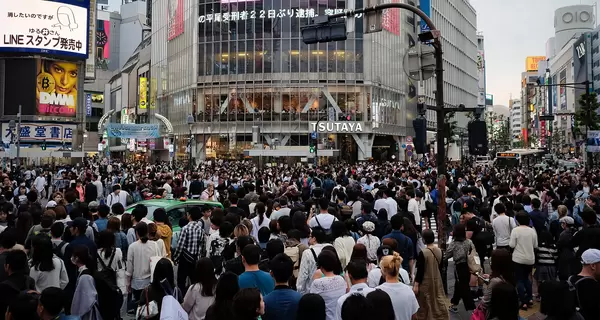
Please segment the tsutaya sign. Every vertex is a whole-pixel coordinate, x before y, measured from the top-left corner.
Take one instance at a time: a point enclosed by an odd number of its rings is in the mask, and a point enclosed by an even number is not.
[[[311,132],[326,133],[362,133],[364,124],[361,122],[355,122],[342,121],[338,122],[319,122],[317,125],[317,122],[309,122],[309,129]]]

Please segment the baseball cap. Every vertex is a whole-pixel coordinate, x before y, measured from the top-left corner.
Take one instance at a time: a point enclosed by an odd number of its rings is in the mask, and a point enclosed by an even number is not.
[[[585,251],[584,251],[581,257],[581,261],[583,265],[589,265],[593,264],[600,263],[600,250],[596,249],[589,249]]]
[[[50,201],[49,200],[46,206],[46,208],[55,208],[57,206],[57,202],[53,200]]]
[[[69,227],[72,227],[80,229],[86,228],[88,224],[88,222],[85,218],[79,217],[67,223],[68,228]]]
[[[559,219],[560,224],[561,223],[564,223],[568,225],[574,225],[575,223],[573,218],[568,216],[566,216]]]
[[[379,259],[384,256],[391,255],[393,255],[394,251],[391,246],[385,245],[383,245],[379,247],[377,251],[377,256]]]
[[[88,206],[89,209],[97,209],[99,207],[99,203],[96,201],[91,201]]]

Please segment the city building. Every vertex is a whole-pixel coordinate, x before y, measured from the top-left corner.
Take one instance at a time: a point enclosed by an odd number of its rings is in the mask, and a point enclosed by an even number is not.
[[[152,56],[150,82],[156,84],[149,97],[157,102],[155,108],[150,106],[149,112],[163,115],[173,122],[175,134],[174,158],[187,158],[189,151],[195,159],[255,157],[293,157],[305,160],[313,156],[309,151],[309,139],[312,132],[317,132],[320,156],[354,160],[404,158],[410,154],[408,149],[396,150],[395,145],[409,145],[406,138],[413,135],[412,121],[416,116],[416,89],[403,70],[401,59],[408,47],[415,44],[419,22],[411,12],[395,9],[386,10],[381,32],[366,34],[363,29],[362,15],[356,15],[354,30],[349,32],[347,41],[307,45],[302,42],[300,28],[309,24],[311,17],[344,11],[346,3],[317,0],[306,0],[294,3],[278,0],[274,2],[191,2],[159,0],[153,2],[152,12],[168,12],[163,15],[154,14],[152,18]],[[438,8],[434,5],[430,13],[444,37],[446,93],[447,106],[476,103],[476,52],[475,13],[466,0],[455,1]],[[433,87],[426,83],[424,92],[433,106]],[[464,34],[469,36],[472,47],[463,50]],[[355,7],[364,7],[366,3],[357,0]],[[455,28],[466,25],[468,30]]]
[[[84,77],[88,55],[93,50],[89,41],[87,23],[94,16],[95,10],[90,10],[90,0],[64,0],[60,2],[42,1],[37,2],[33,15],[30,1],[3,1],[0,7],[0,25],[11,28],[0,28],[0,38],[4,39],[0,45],[0,118],[3,142],[0,155],[3,159],[17,157],[16,142],[20,141],[19,157],[23,163],[38,164],[56,162],[70,162],[82,157],[81,146],[85,138],[83,123],[85,118]],[[16,129],[19,119],[21,123],[19,133]]]
[[[511,136],[512,140],[511,140],[513,147],[518,146],[522,141],[523,129],[525,128],[523,120],[523,106],[520,99],[514,99],[509,101],[510,119]]]

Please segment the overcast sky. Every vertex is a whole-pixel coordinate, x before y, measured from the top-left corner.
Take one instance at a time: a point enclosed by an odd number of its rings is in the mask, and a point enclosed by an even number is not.
[[[546,41],[554,35],[554,11],[561,7],[578,4],[593,4],[595,0],[469,0],[477,11],[478,21],[478,30],[483,32],[485,39],[486,79],[486,93],[494,95],[494,105],[508,105],[511,92],[514,99],[520,97],[520,81],[521,73],[525,71],[525,60],[527,56],[545,56]]]

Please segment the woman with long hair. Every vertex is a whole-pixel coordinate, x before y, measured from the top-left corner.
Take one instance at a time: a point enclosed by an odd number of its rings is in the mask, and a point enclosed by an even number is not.
[[[300,231],[300,242],[303,244],[308,246],[308,240],[310,236],[311,230],[307,223],[307,218],[305,213],[301,211],[297,211],[293,213],[292,218],[292,228],[297,230]]]
[[[18,233],[17,243],[23,245],[25,244],[25,242],[27,235],[29,231],[33,225],[33,220],[32,215],[28,212],[20,212],[18,216],[15,228],[17,229]]]
[[[516,286],[516,281],[513,263],[511,253],[505,249],[497,249],[492,252],[491,259],[491,269],[492,271],[489,277],[489,283],[484,293],[481,304],[484,310],[488,310],[492,299],[493,288],[497,285],[501,283],[507,282],[513,286]]]
[[[158,308],[158,314],[144,319],[151,320],[159,320],[162,307],[163,298],[167,295],[171,294],[171,292],[165,290],[167,286],[172,292],[174,297],[180,302],[182,298],[182,295],[174,280],[174,271],[172,262],[168,259],[162,257],[157,263],[154,270],[151,284],[144,289],[144,293],[141,295],[138,306],[143,306],[148,305],[153,301],[155,302]]]
[[[416,318],[420,320],[448,320],[449,316],[446,304],[446,297],[443,286],[441,274],[442,261],[443,255],[441,250],[434,244],[435,238],[433,231],[430,228],[423,231],[422,237],[426,246],[418,255],[416,261],[416,273],[413,285],[413,291],[417,297],[420,307],[417,313]]]
[[[309,293],[304,295],[303,295],[298,304],[296,320],[326,320],[326,306],[325,301],[322,296],[318,294]]]
[[[250,220],[252,224],[252,230],[251,234],[254,239],[258,239],[258,230],[263,227],[268,227],[270,222],[269,218],[265,216],[266,210],[266,206],[264,203],[260,202],[258,203],[257,203],[254,209],[256,214],[256,216],[251,219]]]
[[[405,217],[403,220],[403,228],[402,233],[406,236],[412,240],[413,247],[413,251],[416,255],[417,251],[418,239],[420,238],[420,234],[410,219]]]
[[[235,320],[257,320],[260,316],[264,314],[265,308],[264,300],[260,292],[257,288],[244,288],[237,292],[233,299],[233,305]]]
[[[215,291],[217,283],[217,278],[215,277],[214,266],[210,258],[200,258],[196,264],[195,272],[191,276],[192,284],[189,288],[185,296],[182,306],[188,314],[190,320],[203,320],[208,309],[214,302],[215,298]]]
[[[79,245],[73,249],[71,261],[77,268],[77,274],[76,287],[71,306],[71,315],[78,316],[83,320],[87,320],[102,319],[98,307],[98,297],[95,285],[95,282],[92,276],[95,271],[95,263],[90,255],[88,247],[84,245]]]
[[[410,287],[400,282],[399,278],[399,274],[402,263],[402,257],[397,252],[393,252],[393,255],[388,255],[383,257],[380,262],[380,266],[382,274],[386,281],[376,288],[386,292],[391,298],[396,320],[407,320],[412,319],[413,315],[418,311],[419,305],[415,296]]]
[[[155,241],[149,241],[148,234],[148,225],[144,222],[139,222],[135,227],[137,240],[129,246],[128,251],[126,275],[129,286],[129,291],[132,293],[134,301],[139,301],[142,292],[150,283],[151,277],[150,258],[159,255],[159,249]]]
[[[377,267],[374,263],[372,263],[368,256],[368,252],[366,247],[363,243],[358,243],[354,245],[350,261],[361,261],[366,264],[367,268],[367,271],[371,271],[373,269]]]
[[[507,282],[501,282],[494,286],[489,306],[489,314],[488,319],[495,320],[517,320],[520,318],[519,313],[519,298],[515,286]]]
[[[455,265],[456,278],[455,283],[455,288],[451,303],[449,310],[454,313],[458,312],[458,305],[462,299],[466,310],[474,310],[475,306],[469,285],[471,274],[468,264],[468,258],[469,254],[472,250],[476,250],[471,240],[467,239],[465,225],[463,224],[455,224],[453,231],[453,241],[449,244],[444,256],[444,259],[448,259],[453,258]]]
[[[348,230],[345,223],[341,221],[334,221],[331,226],[332,239],[335,239],[333,244],[343,268],[345,269],[349,261],[350,261],[355,243],[355,241]]]
[[[115,246],[115,238],[112,232],[108,230],[100,231],[98,238],[97,270],[100,271],[109,268],[115,271],[117,278],[116,278],[118,287],[121,289],[122,293],[126,294],[127,292],[126,282],[124,270],[125,268],[121,249]]]
[[[108,219],[106,231],[107,230],[114,234],[115,242],[115,247],[120,249],[122,253],[123,260],[127,259],[127,250],[129,245],[126,236],[126,234],[121,231],[121,221],[116,217],[112,217]]]
[[[239,290],[238,276],[231,272],[226,272],[220,276],[215,289],[215,301],[207,310],[205,320],[229,320],[234,319],[234,314],[232,308],[234,296]]]
[[[327,319],[330,320],[335,320],[336,316],[336,312],[337,302],[340,297],[346,293],[348,286],[344,277],[335,274],[335,271],[339,264],[336,254],[329,250],[322,250],[317,259],[317,264],[323,276],[314,280],[310,288],[310,293],[316,293],[321,295],[325,300]]]
[[[167,257],[166,245],[165,244],[158,234],[157,224],[153,223],[149,223],[148,226],[148,236],[150,240],[155,242],[157,246],[159,252],[159,256],[163,257]]]
[[[66,287],[69,281],[68,275],[63,260],[54,255],[53,245],[51,239],[47,236],[42,234],[40,235],[36,235],[32,240],[32,253],[31,266],[29,275],[35,282],[37,292],[42,292],[45,288],[52,287],[56,287],[62,289]]]

